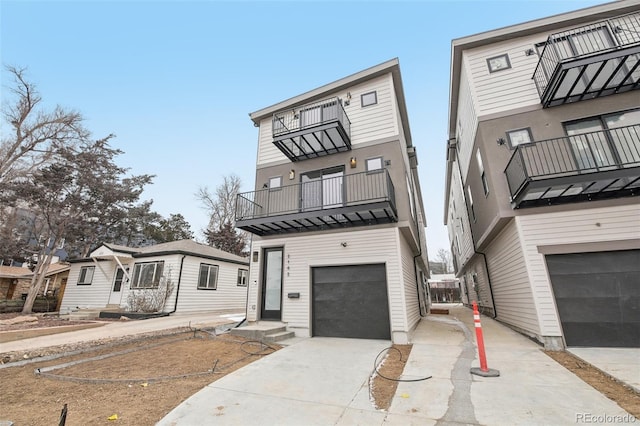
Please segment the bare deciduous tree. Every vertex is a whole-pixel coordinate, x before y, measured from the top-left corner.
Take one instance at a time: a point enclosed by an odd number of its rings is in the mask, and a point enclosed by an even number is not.
[[[438,250],[436,257],[441,264],[442,262],[443,268],[445,273],[450,273],[454,272],[453,268],[453,264],[451,254],[448,250],[442,248]]]
[[[238,255],[243,255],[244,249],[247,243],[248,237],[244,231],[234,230],[236,213],[236,199],[241,186],[241,179],[236,175],[232,174],[223,178],[223,182],[216,187],[215,193],[213,193],[206,187],[200,187],[195,195],[198,200],[203,204],[210,217],[209,223],[207,229],[202,231],[209,245],[226,251],[230,251],[230,247],[239,247],[239,250],[232,250],[231,252]]]
[[[15,96],[15,100],[2,106],[2,117],[13,131],[4,132],[0,141],[0,185],[18,178],[24,177],[51,161],[57,148],[65,146],[71,146],[85,140],[89,137],[89,132],[84,128],[82,115],[78,112],[57,106],[51,111],[45,111],[40,106],[42,99],[34,84],[28,81],[25,75],[25,69],[7,66],[7,70],[14,78],[14,85],[7,90]]]

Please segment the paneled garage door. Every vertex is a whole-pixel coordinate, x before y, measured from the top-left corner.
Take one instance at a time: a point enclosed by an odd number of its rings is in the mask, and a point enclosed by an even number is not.
[[[640,249],[620,251],[554,255],[547,255],[546,260],[567,346],[618,347],[640,347]]]
[[[390,339],[390,332],[389,309],[387,291],[386,272],[384,264],[319,267],[312,268],[313,318],[313,336],[377,339]]]

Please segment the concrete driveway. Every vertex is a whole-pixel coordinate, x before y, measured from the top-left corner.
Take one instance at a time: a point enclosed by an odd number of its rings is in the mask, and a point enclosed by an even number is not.
[[[211,384],[192,396],[168,414],[158,425],[199,425],[203,424],[266,425],[324,425],[381,424],[386,414],[375,410],[369,398],[368,381],[372,371],[374,361],[379,352],[390,345],[389,341],[375,340],[325,338],[305,339],[257,361]]]

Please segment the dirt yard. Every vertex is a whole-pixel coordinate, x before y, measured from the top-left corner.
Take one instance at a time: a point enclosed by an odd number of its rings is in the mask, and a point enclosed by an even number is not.
[[[68,411],[66,424],[70,426],[92,424],[153,425],[181,402],[208,384],[233,371],[279,349],[277,345],[265,345],[225,334],[217,336],[210,330],[171,329],[139,336],[130,336],[51,348],[23,353],[0,353],[0,362],[9,364],[0,365],[0,420],[12,420],[15,424],[42,425],[58,424],[62,410],[66,403]],[[565,352],[546,352],[551,357],[636,417],[640,417],[640,395],[632,389],[612,379],[597,369]],[[401,375],[411,350],[411,345],[394,345],[371,384],[371,389],[377,409],[388,409],[399,382],[381,377],[396,379]],[[38,316],[37,322],[0,326],[0,339],[16,332],[42,334],[75,326],[82,327],[88,325],[82,321],[77,324],[51,317]],[[2,314],[0,320],[9,318],[16,314]],[[38,357],[56,357],[46,361]]]
[[[278,345],[265,345],[226,334],[217,336],[212,331],[175,329],[143,335],[49,348],[22,353],[0,353],[0,359],[4,364],[0,370],[0,420],[12,420],[15,424],[44,425],[58,424],[63,406],[67,405],[66,425],[107,424],[138,425],[153,425],[177,405],[208,384],[239,368],[279,349]],[[38,321],[9,325],[0,325],[0,341],[6,341],[51,333],[75,327],[86,327],[87,323],[83,321],[72,322],[38,315]],[[385,377],[398,378],[403,371],[411,346],[396,346],[402,353],[402,359],[397,351],[392,351],[378,370]],[[388,408],[397,386],[397,382],[384,379],[377,374],[372,384],[372,394],[378,408]],[[0,315],[0,320],[11,318],[17,314]],[[43,357],[56,357],[50,360],[37,360]]]

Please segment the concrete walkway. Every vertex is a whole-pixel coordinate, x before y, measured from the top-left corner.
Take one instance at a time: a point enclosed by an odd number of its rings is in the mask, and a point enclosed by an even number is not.
[[[163,317],[144,320],[109,322],[100,327],[73,331],[8,342],[0,344],[0,353],[19,351],[25,351],[49,347],[103,339],[133,335],[174,328],[191,326],[195,328],[210,327],[240,321],[244,318],[244,312],[236,313],[228,312],[224,313],[201,313],[179,314]]]
[[[412,336],[413,348],[403,375],[403,379],[413,379],[431,375],[433,379],[400,383],[388,412],[376,410],[368,397],[368,381],[375,357],[390,342],[368,340],[319,338],[303,339],[216,381],[191,397],[168,414],[158,425],[194,425],[214,423],[224,425],[420,425],[522,425],[594,423],[593,419],[601,416],[633,422],[634,418],[614,403],[543,353],[537,344],[490,318],[482,317],[489,367],[500,371],[500,377],[487,378],[471,375],[469,369],[478,365],[472,314],[468,308],[449,305],[450,315],[433,315],[421,321]]]
[[[575,347],[567,349],[570,353],[587,362],[640,392],[640,348],[594,348]]]

